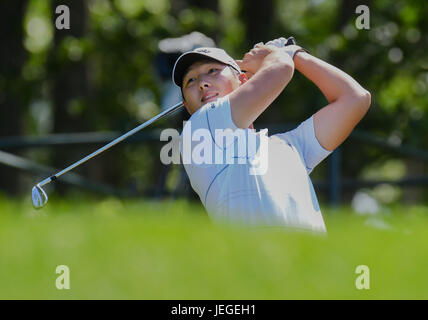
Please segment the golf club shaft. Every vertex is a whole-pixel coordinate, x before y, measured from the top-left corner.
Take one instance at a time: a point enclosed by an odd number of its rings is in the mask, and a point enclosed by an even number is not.
[[[43,186],[47,184],[73,169],[78,166],[82,164],[101,153],[105,151],[129,137],[158,120],[159,120],[168,115],[183,107],[183,103],[181,102],[173,106],[160,113],[154,117],[147,121],[130,131],[124,134],[111,142],[80,160],[61,171],[54,175],[38,183],[38,186]]]

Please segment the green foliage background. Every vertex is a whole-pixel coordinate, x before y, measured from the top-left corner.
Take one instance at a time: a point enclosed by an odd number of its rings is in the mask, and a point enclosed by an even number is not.
[[[387,0],[269,0],[261,1],[227,0],[209,1],[183,0],[18,0],[0,2],[1,45],[0,74],[0,138],[12,136],[41,136],[53,132],[126,131],[159,112],[162,93],[162,82],[155,64],[159,40],[198,31],[207,34],[234,57],[239,58],[257,42],[291,35],[312,54],[344,70],[371,92],[373,106],[357,128],[399,145],[408,145],[423,150],[428,150],[428,5],[427,1]],[[113,198],[86,198],[87,193],[72,193],[59,199],[59,192],[51,192],[49,204],[40,212],[30,207],[29,190],[38,177],[18,175],[18,171],[0,166],[0,298],[57,299],[97,298],[104,299],[280,299],[317,298],[372,299],[427,298],[427,190],[421,186],[417,206],[396,205],[407,197],[401,188],[389,185],[375,186],[368,191],[383,204],[377,216],[358,216],[347,206],[334,209],[321,205],[329,233],[328,237],[275,230],[248,230],[211,225],[201,205],[186,201],[132,201]],[[86,177],[122,188],[132,185],[142,194],[153,188],[159,173],[159,146],[152,144],[124,145],[75,170]],[[389,179],[426,175],[426,164],[350,138],[341,147],[342,156],[341,171],[344,178]],[[297,72],[291,83],[255,125],[287,123],[297,125],[328,103],[321,92]],[[64,167],[90,152],[94,148],[68,147],[6,150],[48,165]],[[55,30],[55,7],[65,3],[72,9],[71,24],[72,32],[82,27],[81,35]],[[71,268],[71,291],[60,291],[55,288],[55,267],[62,263]],[[371,271],[371,290],[361,292],[355,288],[355,267],[368,264]],[[370,30],[355,29],[355,7],[364,3],[370,8]],[[328,159],[310,175],[313,180],[328,178]],[[174,167],[168,186],[173,187],[178,178],[178,168]],[[158,127],[177,126],[176,120],[162,122]],[[3,192],[27,195],[23,197],[2,196]],[[74,10],[83,10],[83,15],[73,15]],[[22,188],[11,188],[17,181]]]
[[[293,35],[309,52],[349,73],[372,94],[372,108],[357,128],[399,144],[409,145],[422,150],[428,150],[427,130],[428,126],[428,36],[428,5],[426,1],[385,0],[365,1],[370,10],[370,30],[358,30],[355,26],[357,1],[312,0],[308,1],[257,1],[219,0],[206,5],[195,1],[141,0],[84,0],[86,13],[84,35],[79,37],[68,35],[55,43],[55,6],[60,2],[45,0],[27,0],[22,21],[24,32],[22,40],[26,54],[25,62],[14,76],[0,75],[0,85],[7,83],[19,88],[22,130],[14,135],[40,135],[55,132],[55,128],[63,126],[68,131],[126,131],[159,112],[162,84],[155,63],[159,40],[169,37],[177,37],[196,30],[213,37],[218,45],[239,59],[253,45],[252,41],[266,41],[276,37]],[[134,183],[140,192],[147,190],[156,182],[159,149],[155,146],[126,146],[122,152],[101,159],[98,163],[102,171],[92,177],[120,187]],[[273,105],[259,120],[258,124],[290,123],[296,125],[310,116],[327,103],[321,92],[297,72],[294,79]],[[371,178],[383,179],[392,174],[381,175],[382,169],[389,161],[400,162],[404,170],[394,178],[400,178],[412,173],[408,160],[349,138],[342,146],[342,173],[344,177],[365,178],[372,172]],[[85,65],[87,90],[69,98],[65,109],[70,127],[55,121],[54,114],[59,107],[53,100],[55,77],[81,63]],[[72,149],[65,159],[53,161],[53,150],[29,150],[23,154],[37,161],[62,167],[78,159],[88,149]],[[270,5],[268,24],[252,17]],[[327,168],[325,162],[311,175],[314,179],[327,177]],[[72,8],[76,2],[64,2]],[[77,19],[71,16],[73,29]],[[415,174],[427,173],[425,168]],[[75,120],[80,126],[71,124]]]

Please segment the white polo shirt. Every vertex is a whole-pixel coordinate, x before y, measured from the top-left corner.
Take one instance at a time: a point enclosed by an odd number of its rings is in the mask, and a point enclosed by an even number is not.
[[[256,132],[250,129],[238,129],[232,120],[228,95],[203,106],[193,114],[184,127],[180,139],[180,149],[185,169],[189,177],[192,187],[199,196],[209,215],[214,221],[235,223],[252,226],[281,226],[322,232],[326,231],[319,205],[309,174],[317,165],[331,153],[320,145],[315,135],[312,116],[293,130],[268,137],[267,130]],[[230,129],[221,140],[216,134],[219,129]],[[242,146],[241,136],[246,137],[246,145]],[[216,159],[216,152],[224,155]]]

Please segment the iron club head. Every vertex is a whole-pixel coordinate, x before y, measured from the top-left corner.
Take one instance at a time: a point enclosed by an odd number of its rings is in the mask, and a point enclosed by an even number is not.
[[[32,192],[32,201],[34,208],[39,209],[43,207],[47,202],[48,201],[48,197],[44,190],[38,185],[37,185],[33,187]]]

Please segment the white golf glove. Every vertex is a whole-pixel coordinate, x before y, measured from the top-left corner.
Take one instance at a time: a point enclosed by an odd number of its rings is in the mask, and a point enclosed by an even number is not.
[[[284,37],[280,37],[282,38],[275,39],[267,42],[265,45],[270,45],[275,46],[279,48],[284,47],[287,42],[287,38],[286,40]],[[258,42],[254,47],[254,48],[258,45],[263,45],[264,43],[262,42]]]
[[[288,40],[283,37],[279,38],[278,38],[267,42],[266,45],[271,45],[275,46],[279,48],[284,47],[287,42],[287,41]]]
[[[299,46],[295,44],[290,44],[286,45],[288,41],[286,38],[282,37],[275,39],[267,42],[266,45],[270,45],[275,46],[279,48],[284,48],[284,50],[293,60],[296,53],[302,51],[306,52],[308,51]],[[293,37],[292,40],[293,42],[289,41],[292,43],[296,43]],[[263,44],[262,42],[258,44]],[[290,37],[289,40],[291,40]]]

